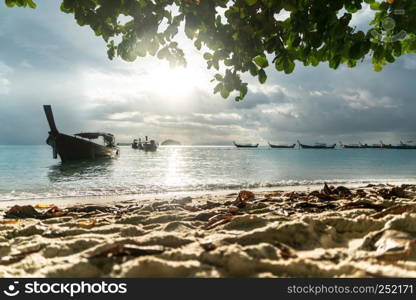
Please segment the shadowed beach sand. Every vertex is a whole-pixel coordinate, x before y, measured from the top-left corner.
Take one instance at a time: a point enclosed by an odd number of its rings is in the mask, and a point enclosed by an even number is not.
[[[17,206],[12,202],[2,204],[0,223],[0,277],[286,277],[416,277],[416,185],[371,185],[361,188],[330,187],[289,190],[224,193],[204,195],[162,197],[164,199],[125,199],[114,202],[73,205],[68,201],[55,203],[59,208],[37,200],[37,206],[32,202],[20,201]]]

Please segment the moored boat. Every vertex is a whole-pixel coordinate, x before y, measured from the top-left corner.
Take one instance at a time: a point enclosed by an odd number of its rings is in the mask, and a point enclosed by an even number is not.
[[[285,144],[287,145],[281,144],[271,144],[269,141],[268,143],[271,148],[286,149],[292,149],[297,145],[295,144],[289,145]]]
[[[81,160],[105,158],[111,158],[117,156],[119,153],[119,148],[115,146],[115,136],[109,133],[93,132],[78,133],[73,136],[60,133],[57,128],[54,119],[51,107],[50,105],[44,105],[44,109],[50,128],[49,135],[46,141],[46,143],[52,147],[53,151],[53,158],[60,157],[62,162]],[[90,140],[100,138],[101,136],[104,141],[104,146],[93,142]]]
[[[136,139],[133,140],[132,147],[134,149],[138,149],[143,150],[143,148],[142,143],[140,137],[138,140]]]
[[[310,145],[302,144],[298,139],[298,142],[299,146],[303,149],[334,149],[336,145],[337,144],[328,145],[324,143],[315,143],[314,145]]]
[[[138,149],[139,147],[138,140],[136,139],[134,139],[132,145],[131,145],[133,149]]]
[[[384,147],[382,146],[384,146],[382,142],[378,143],[380,144],[372,144],[370,145],[366,144],[362,144],[360,143],[361,148],[368,149],[380,149]]]
[[[341,142],[340,141],[340,146],[345,149],[361,149],[363,148],[361,144],[344,144]]]
[[[260,145],[258,144],[239,144],[234,141],[233,144],[238,148],[256,148]]]
[[[414,141],[409,141],[405,143],[404,144],[401,140],[399,145],[390,145],[392,144],[387,145],[383,144],[383,148],[390,149],[401,149],[405,150],[416,149],[416,144],[412,142]]]
[[[154,139],[149,141],[147,135],[145,138],[145,142],[141,144],[143,150],[147,152],[153,152],[157,150],[158,146]]]

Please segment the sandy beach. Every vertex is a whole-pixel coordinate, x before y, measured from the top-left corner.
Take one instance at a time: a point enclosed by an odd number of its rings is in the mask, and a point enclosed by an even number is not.
[[[163,197],[128,197],[111,201],[82,201],[76,204],[69,200],[56,202],[37,200],[33,201],[3,202],[0,208],[0,277],[416,277],[416,185],[385,185],[379,184],[360,187],[326,186],[290,189],[225,192],[212,194],[174,195]]]

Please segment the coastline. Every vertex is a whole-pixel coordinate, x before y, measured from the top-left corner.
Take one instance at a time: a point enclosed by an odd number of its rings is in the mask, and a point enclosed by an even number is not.
[[[416,180],[402,180],[382,180],[378,181],[370,180],[359,181],[355,182],[338,180],[334,182],[331,181],[319,180],[319,183],[295,184],[279,185],[267,187],[242,187],[239,189],[234,188],[224,189],[201,190],[185,191],[178,191],[154,193],[144,193],[140,194],[134,193],[106,195],[83,195],[71,196],[47,197],[16,199],[12,199],[0,200],[0,210],[15,205],[35,205],[40,203],[45,204],[65,206],[75,205],[96,204],[109,204],[116,203],[128,200],[146,201],[161,200],[166,200],[184,197],[194,197],[192,198],[202,197],[223,196],[243,190],[249,190],[259,194],[275,191],[308,191],[320,189],[326,181],[330,185],[341,185],[350,188],[356,188],[370,184],[391,184],[398,185],[407,184],[416,185]]]
[[[0,277],[362,277],[416,277],[416,185],[392,185],[378,184],[364,187],[293,186],[251,190],[254,194],[235,191],[221,191],[147,195],[128,195],[121,197],[107,197],[43,199],[3,201],[0,207]],[[15,209],[11,214],[10,206],[32,206],[37,214],[31,217],[23,216],[28,210]],[[51,207],[52,203],[59,207]]]

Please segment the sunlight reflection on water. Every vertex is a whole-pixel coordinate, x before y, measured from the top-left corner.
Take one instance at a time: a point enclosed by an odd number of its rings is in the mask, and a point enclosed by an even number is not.
[[[264,147],[256,149],[237,149],[233,147],[160,147],[156,153],[147,153],[127,147],[121,147],[121,155],[117,159],[109,160],[71,163],[63,165],[58,161],[51,158],[51,149],[47,146],[0,146],[0,199],[17,199],[39,197],[52,197],[98,195],[142,194],[147,193],[266,187],[274,187],[284,185],[312,184],[327,181],[337,183],[347,183],[399,181],[416,181],[416,151],[382,150],[277,150]]]

